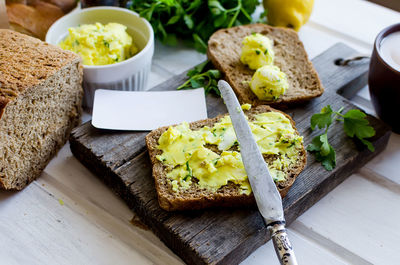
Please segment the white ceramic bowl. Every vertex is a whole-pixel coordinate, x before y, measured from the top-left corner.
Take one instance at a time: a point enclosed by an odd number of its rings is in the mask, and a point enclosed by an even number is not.
[[[92,109],[93,103],[94,91],[99,88],[106,89],[131,91],[134,90],[145,90],[151,66],[151,62],[154,51],[154,35],[153,30],[149,22],[141,17],[136,13],[127,9],[115,7],[102,7],[86,8],[69,14],[56,21],[50,28],[46,36],[46,42],[56,45],[68,35],[68,28],[84,24],[92,24],[98,22],[105,24],[112,22],[120,23],[127,27],[127,33],[131,35],[140,52],[125,61],[109,65],[95,66],[83,65],[84,79],[83,84],[85,92],[83,105]]]

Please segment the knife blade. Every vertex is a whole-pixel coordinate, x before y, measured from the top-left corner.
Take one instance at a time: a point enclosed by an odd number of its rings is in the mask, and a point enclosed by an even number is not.
[[[272,177],[269,172],[268,167],[264,159],[254,138],[249,125],[240,105],[231,87],[227,82],[220,80],[217,84],[226,105],[239,143],[241,156],[258,208],[271,235],[278,258],[282,264],[297,264],[293,249],[286,232],[285,225],[285,221],[281,195],[279,193]]]

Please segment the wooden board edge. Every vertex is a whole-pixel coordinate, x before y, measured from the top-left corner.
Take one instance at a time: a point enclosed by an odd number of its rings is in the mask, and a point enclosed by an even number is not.
[[[170,232],[165,226],[161,225],[153,220],[144,207],[139,207],[141,203],[137,203],[135,197],[129,192],[130,188],[123,183],[118,175],[110,170],[105,164],[100,165],[96,164],[95,156],[72,135],[70,139],[70,149],[74,156],[90,171],[94,174],[118,196],[126,202],[129,208],[133,210],[144,224],[146,224],[156,236],[160,238],[162,242],[187,263],[189,264],[204,265],[209,263],[204,262],[198,263],[203,260],[197,256],[193,256],[194,252],[188,249],[183,243],[178,240],[176,240],[172,237],[167,236]],[[189,259],[190,255],[194,258]]]
[[[125,198],[129,198],[129,200],[133,200],[133,196],[131,195],[127,186],[122,179],[115,175],[115,173],[105,164],[100,165],[95,162],[98,158],[85,146],[78,141],[79,137],[77,138],[74,137],[74,132],[72,132],[69,140],[70,144],[70,148],[72,153],[83,165],[111,189],[114,193],[122,198],[128,202]]]

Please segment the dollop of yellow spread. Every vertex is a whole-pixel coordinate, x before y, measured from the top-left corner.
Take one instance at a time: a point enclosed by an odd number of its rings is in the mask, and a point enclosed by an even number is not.
[[[281,71],[277,66],[270,65],[266,65],[258,69],[253,76],[250,82],[250,87],[253,92],[259,99],[263,100],[272,101],[276,100],[285,93],[289,86],[286,74]]]
[[[69,35],[64,40],[59,43],[59,46],[63,49],[72,51],[78,54],[82,57],[84,65],[105,65],[112,64],[123,61],[131,57],[138,52],[138,48],[135,45],[130,35],[126,31],[127,27],[118,23],[109,23],[105,25],[98,23],[93,24],[87,24],[76,27],[69,28]]]
[[[241,105],[242,110],[250,110],[252,106],[251,105],[251,104],[246,103]]]
[[[245,37],[242,42],[243,43],[241,57],[240,59],[242,63],[248,65],[250,69],[255,70],[265,65],[272,65],[274,59],[273,42],[267,37],[259,33],[255,33]]]
[[[157,148],[163,152],[156,158],[167,167],[167,176],[171,182],[173,191],[177,192],[182,189],[187,189],[194,183],[199,187],[215,191],[231,182],[239,185],[242,194],[251,194],[251,188],[243,165],[239,145],[229,115],[222,117],[212,128],[206,126],[197,130],[191,130],[188,123],[184,122],[177,126],[171,126],[160,136]],[[303,144],[303,138],[296,133],[289,119],[279,112],[268,112],[255,115],[249,123],[256,141],[262,154],[277,156],[268,166],[274,181],[285,181],[286,173],[291,166],[298,160],[299,150]]]

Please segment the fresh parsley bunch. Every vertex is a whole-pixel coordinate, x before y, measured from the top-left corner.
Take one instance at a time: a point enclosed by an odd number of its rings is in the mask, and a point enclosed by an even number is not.
[[[221,28],[227,28],[238,25],[247,24],[253,22],[251,15],[259,3],[259,0],[162,0],[132,0],[129,8],[137,12],[151,23],[157,38],[166,44],[175,45],[178,37],[188,41],[199,51],[205,53],[207,48],[207,42],[210,36],[217,30]]]
[[[212,92],[220,96],[220,92],[217,85],[218,81],[221,77],[220,71],[215,69],[210,69],[212,66],[211,62],[208,60],[196,66],[192,69],[188,71],[187,75],[189,78],[187,81],[177,88],[178,90],[183,89],[193,89],[203,87],[206,95]]]
[[[320,129],[324,129],[324,133],[313,138],[312,142],[308,145],[307,150],[315,153],[317,161],[321,162],[326,170],[332,170],[336,165],[336,153],[333,147],[329,144],[328,137],[328,128],[339,115],[341,117],[336,120],[343,122],[343,129],[348,136],[352,138],[357,137],[372,153],[375,149],[371,142],[365,139],[375,135],[375,131],[373,127],[370,126],[368,121],[366,118],[366,114],[357,109],[353,109],[344,114],[341,113],[343,109],[343,107],[337,111],[333,111],[330,105],[322,108],[321,113],[314,114],[311,118],[311,129],[313,130],[317,127]]]

